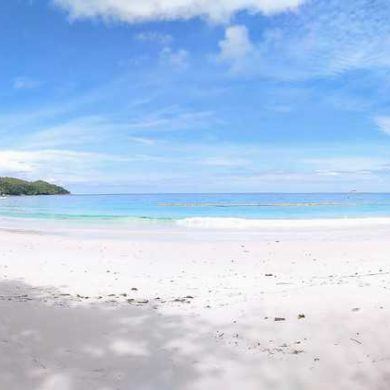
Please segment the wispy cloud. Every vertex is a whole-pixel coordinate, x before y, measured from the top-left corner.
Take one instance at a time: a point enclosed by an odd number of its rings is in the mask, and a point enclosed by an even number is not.
[[[376,117],[375,118],[375,122],[379,129],[384,133],[390,135],[390,116],[378,116]]]
[[[161,44],[165,46],[171,44],[173,41],[173,36],[169,34],[162,33],[157,31],[144,31],[146,32],[142,32],[135,35],[135,39],[142,42],[149,42]]]
[[[165,108],[141,115],[139,118],[128,122],[129,129],[137,130],[166,131],[209,128],[209,127],[218,122],[218,119],[213,111],[198,111],[188,110],[175,106],[171,106]]]
[[[171,20],[190,19],[196,17],[203,17],[215,21],[226,21],[239,11],[247,11],[251,13],[258,13],[271,14],[294,9],[303,3],[303,0],[189,0],[185,1],[179,0],[147,0],[139,1],[117,0],[53,0],[55,4],[68,11],[71,17],[75,19],[96,18],[101,18],[105,20],[118,20],[130,23],[161,20]]]
[[[250,161],[248,159],[229,156],[216,156],[218,157],[212,156],[214,157],[207,157],[198,161],[202,165],[213,167],[228,168],[230,168],[228,169],[239,167],[237,168],[245,167],[249,165],[250,165]]]
[[[174,171],[171,165],[178,163],[174,159],[156,155],[141,154],[121,155],[117,153],[113,154],[59,149],[42,149],[26,150],[0,149],[0,176],[15,176],[31,180],[42,179],[76,187],[81,184],[85,188],[96,185],[100,188],[108,188],[112,189],[121,185],[128,190],[129,186],[137,185],[154,191],[154,186],[169,183],[173,180],[180,182],[180,178],[187,176],[178,169]],[[147,169],[157,166],[161,169]]]
[[[107,84],[98,86],[90,90],[84,91],[80,94],[74,96],[70,95],[63,99],[51,102],[47,102],[43,105],[36,106],[22,107],[16,110],[9,110],[5,111],[4,108],[0,111],[0,133],[5,132],[11,132],[28,127],[31,131],[35,131],[44,124],[48,125],[51,121],[56,122],[61,121],[64,117],[69,118],[69,116],[82,110],[88,110],[88,108],[114,96],[116,92],[116,85],[123,80],[115,80]],[[129,104],[134,103],[138,105],[143,103],[139,98]]]
[[[353,157],[338,157],[318,158],[306,159],[302,161],[309,166],[314,173],[323,176],[339,176],[352,175],[373,175],[381,173],[390,173],[390,159],[382,158],[351,156]]]
[[[123,112],[78,115],[78,104],[60,104],[47,107],[37,111],[22,111],[0,115],[0,130],[4,132],[0,141],[0,146],[16,149],[33,150],[53,149],[100,150],[107,145],[153,145],[162,142],[161,135],[173,132],[206,130],[219,124],[219,120],[213,111],[192,110],[176,105],[157,108],[149,105],[150,99],[137,99],[127,103],[127,107]],[[159,136],[150,136],[151,133],[159,133]]]
[[[335,76],[351,70],[390,68],[390,25],[388,21],[390,17],[390,3],[386,1],[359,0],[353,1],[325,0],[314,0],[303,5],[297,13],[277,16],[272,19],[260,40],[250,41],[245,38],[245,46],[252,49],[247,51],[245,56],[240,56],[242,65],[249,74],[259,75],[288,80],[305,79],[314,77]],[[234,44],[233,39],[229,37],[231,26],[226,29],[226,36],[221,43],[221,56],[224,57],[225,45]],[[225,56],[226,61],[237,67],[237,56]],[[242,26],[241,36],[246,37]]]
[[[158,142],[157,141],[156,139],[143,137],[130,136],[129,138],[128,136],[128,140],[133,143],[136,143],[144,145],[150,145],[148,146],[154,145]]]
[[[118,157],[96,153],[71,151],[67,150],[45,149],[41,150],[33,150],[29,151],[21,150],[0,150],[0,175],[15,174],[31,178],[39,178],[52,179],[64,181],[69,181],[70,178],[81,180],[86,180],[90,174],[94,172],[96,165],[108,161],[117,161]]]
[[[30,149],[41,148],[48,148],[67,147],[81,145],[89,145],[99,143],[101,143],[103,139],[112,129],[114,125],[103,118],[99,116],[89,116],[69,120],[52,126],[41,129],[28,135],[22,139],[22,145],[24,145]]]
[[[27,77],[18,77],[13,80],[13,85],[14,89],[19,90],[32,89],[36,88],[42,84],[37,80]]]
[[[188,51],[183,49],[176,50],[169,47],[164,47],[160,53],[160,59],[162,64],[178,69],[184,69],[188,67],[189,63],[190,55]]]

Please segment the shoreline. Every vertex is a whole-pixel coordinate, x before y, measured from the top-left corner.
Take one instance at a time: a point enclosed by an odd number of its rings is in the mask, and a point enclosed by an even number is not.
[[[296,230],[312,228],[320,229],[324,228],[335,229],[378,227],[390,227],[390,217],[353,217],[298,219],[274,219],[238,218],[232,217],[194,217],[159,221],[158,219],[131,218],[118,220],[94,219],[89,220],[28,218],[4,217],[0,216],[0,231],[7,231],[39,233],[62,233],[90,231],[113,233],[136,232],[202,232],[218,231],[222,232],[254,232],[271,231],[276,229],[289,230]]]

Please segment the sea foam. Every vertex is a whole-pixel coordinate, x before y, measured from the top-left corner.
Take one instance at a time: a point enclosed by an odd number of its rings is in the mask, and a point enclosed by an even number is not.
[[[313,227],[336,227],[371,226],[376,225],[390,226],[390,218],[344,218],[322,219],[257,219],[235,218],[201,217],[192,217],[176,220],[176,225],[189,228],[218,229],[245,229],[268,228]]]

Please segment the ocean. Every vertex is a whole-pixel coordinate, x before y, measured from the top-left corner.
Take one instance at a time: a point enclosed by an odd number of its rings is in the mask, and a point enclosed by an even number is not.
[[[0,217],[15,218],[23,218],[39,220],[68,220],[90,222],[121,222],[152,223],[205,226],[211,226],[215,224],[219,226],[238,221],[242,224],[248,223],[253,225],[254,221],[275,220],[351,219],[356,218],[367,218],[390,217],[390,194],[378,193],[309,193],[305,194],[269,193],[252,193],[248,194],[128,194],[106,195],[81,195],[18,197],[10,197],[0,198]]]

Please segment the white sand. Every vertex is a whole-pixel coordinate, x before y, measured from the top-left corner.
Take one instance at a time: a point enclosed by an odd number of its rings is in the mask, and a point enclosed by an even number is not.
[[[88,233],[74,232],[66,236],[0,230],[0,390],[25,390],[206,389],[291,390],[390,389],[390,265],[389,224],[354,224],[349,226],[308,226],[245,231],[218,231],[193,229],[134,231],[118,235],[99,233],[99,238],[88,238]],[[275,317],[283,317],[285,321],[274,321]]]

